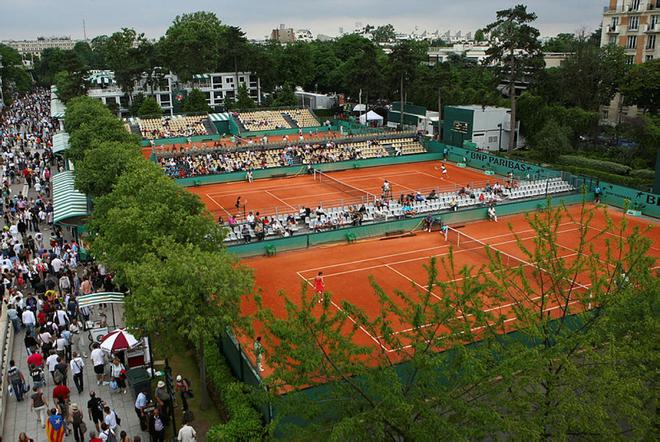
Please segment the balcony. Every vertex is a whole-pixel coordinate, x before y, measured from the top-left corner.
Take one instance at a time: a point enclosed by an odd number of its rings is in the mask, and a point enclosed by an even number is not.
[[[607,29],[607,33],[619,33],[619,27],[616,25],[609,25]]]

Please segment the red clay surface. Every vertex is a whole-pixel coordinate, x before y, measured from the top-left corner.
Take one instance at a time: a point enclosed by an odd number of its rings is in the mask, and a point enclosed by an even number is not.
[[[277,294],[282,290],[295,302],[301,298],[301,286],[311,284],[317,272],[323,271],[326,289],[331,294],[333,307],[337,308],[345,300],[361,308],[372,320],[379,312],[378,302],[368,281],[371,275],[389,295],[399,288],[413,297],[416,289],[425,289],[427,276],[423,267],[433,255],[439,258],[448,254],[449,245],[439,233],[418,232],[416,236],[388,240],[372,239],[350,244],[334,244],[280,254],[274,257],[254,257],[241,261],[254,270],[257,288],[261,290],[264,305],[281,318],[285,315],[283,298]],[[459,226],[458,230],[517,258],[524,258],[508,226],[510,224],[529,249],[534,250],[533,233],[523,214],[500,218],[498,223],[482,221]],[[563,259],[569,260],[577,256],[578,224],[565,216],[559,229],[558,243]],[[481,246],[453,249],[457,269],[465,264],[477,266],[487,263]],[[654,242],[650,254],[656,258],[656,270],[660,261],[660,224],[644,219],[629,218],[629,231],[635,226],[645,228],[652,224],[655,228],[646,234]],[[491,310],[506,317],[505,325],[508,331],[516,327],[512,300],[503,300],[496,304],[486,305],[484,310]],[[398,349],[384,347],[374,335],[362,330],[356,334],[355,343],[378,346],[395,358]],[[591,223],[590,231],[595,237],[606,224],[605,218],[600,212]],[[606,246],[606,238],[595,238],[590,241],[596,252],[603,256]],[[608,212],[615,225],[620,225],[623,215],[618,209],[608,208]],[[410,325],[395,322],[392,326],[404,339]],[[550,316],[560,315],[559,304],[550,302],[545,309]],[[244,314],[253,314],[256,308],[254,301],[246,301],[243,306]],[[576,284],[588,287],[591,283],[585,275],[579,275]],[[439,280],[448,281],[452,279],[438,264],[440,271]],[[271,372],[266,354],[264,366],[266,377]],[[251,348],[250,338],[242,337],[244,348]],[[579,205],[568,208],[575,217],[579,212]],[[255,329],[259,334],[260,324],[255,323]],[[517,266],[519,262],[512,260],[510,265]],[[609,240],[617,236],[608,232]],[[249,355],[253,363],[255,356]],[[575,305],[575,309],[585,308]]]
[[[327,208],[360,203],[360,197],[342,191],[331,185],[315,181],[312,175],[304,174],[287,178],[259,179],[252,183],[242,182],[221,183],[188,188],[189,191],[199,195],[207,207],[216,217],[221,216],[226,219],[228,215],[233,214],[241,218],[246,211],[259,212],[264,216],[297,212],[301,206],[315,208],[319,205]],[[331,177],[364,191],[380,196],[382,183],[387,179],[390,183],[393,196],[398,199],[399,194],[419,191],[426,195],[434,188],[438,192],[455,191],[468,184],[474,187],[483,187],[488,180],[491,184],[504,181],[501,177],[487,176],[473,169],[460,168],[447,162],[448,175],[446,179],[441,179],[439,169],[440,161],[422,162],[357,169],[328,173]],[[244,205],[240,210],[235,209],[235,203],[239,195]]]

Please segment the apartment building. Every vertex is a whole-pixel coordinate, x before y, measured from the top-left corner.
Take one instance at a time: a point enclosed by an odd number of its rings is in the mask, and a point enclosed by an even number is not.
[[[133,94],[141,93],[154,98],[166,114],[172,115],[180,110],[180,105],[184,95],[194,89],[198,89],[205,94],[208,105],[213,109],[223,105],[226,99],[232,100],[236,98],[238,87],[245,85],[251,98],[257,103],[261,105],[261,95],[260,80],[255,74],[247,72],[240,72],[236,75],[233,71],[222,73],[195,74],[190,82],[181,82],[175,74],[169,73],[162,75],[158,80],[154,81],[145,75],[135,85]],[[116,85],[113,71],[92,71],[89,78],[90,84],[88,96],[98,99],[106,105],[114,106],[118,105],[119,112],[123,117],[128,114],[129,101],[128,96]]]
[[[39,37],[34,40],[19,40],[21,41],[11,40],[3,41],[2,43],[17,50],[23,59],[39,58],[43,50],[50,48],[58,48],[64,50],[69,50],[73,49],[77,41],[73,40],[69,37]]]
[[[660,0],[609,0],[609,5],[604,8],[601,39],[601,47],[610,44],[615,44],[624,48],[626,55],[626,62],[630,65],[643,63],[660,57]],[[609,105],[601,107],[601,122],[611,124],[618,124],[624,118],[635,118],[638,114],[637,106],[625,106],[622,98],[618,93]]]

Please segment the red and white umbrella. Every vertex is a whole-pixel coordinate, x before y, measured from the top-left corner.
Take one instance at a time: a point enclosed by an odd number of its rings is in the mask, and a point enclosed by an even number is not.
[[[101,349],[111,352],[126,350],[134,347],[140,342],[135,337],[124,329],[118,329],[109,333],[102,337],[100,345]]]

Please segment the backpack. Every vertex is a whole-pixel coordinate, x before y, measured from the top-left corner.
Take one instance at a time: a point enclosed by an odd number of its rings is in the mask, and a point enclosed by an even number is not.
[[[56,369],[53,374],[53,378],[55,383],[58,384],[62,383],[64,379],[65,376],[64,375],[59,369]]]
[[[110,429],[108,429],[107,432],[102,433],[106,435],[106,442],[118,442],[118,441],[114,432]]]

